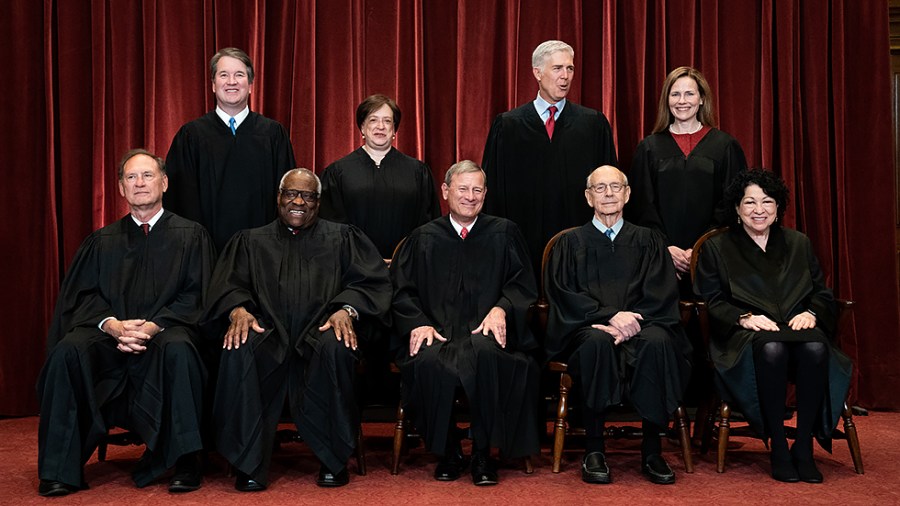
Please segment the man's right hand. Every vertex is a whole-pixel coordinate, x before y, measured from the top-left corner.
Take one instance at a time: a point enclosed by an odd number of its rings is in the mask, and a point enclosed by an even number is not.
[[[227,331],[224,337],[223,348],[228,350],[235,349],[246,343],[250,328],[258,333],[262,333],[265,329],[260,326],[256,318],[242,307],[239,306],[232,311],[229,316],[231,322]]]
[[[117,343],[117,349],[124,353],[140,354],[146,351],[146,344],[153,336],[147,333],[144,327],[146,320],[142,319],[120,320],[115,318],[111,318],[103,324],[102,330],[116,339]]]
[[[412,330],[410,337],[410,344],[409,348],[410,352],[410,356],[415,356],[418,352],[423,342],[430,347],[435,339],[442,342],[446,342],[448,340],[442,336],[431,326],[421,326]]]

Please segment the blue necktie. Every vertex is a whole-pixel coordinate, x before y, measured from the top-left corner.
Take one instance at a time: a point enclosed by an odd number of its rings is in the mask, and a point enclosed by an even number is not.
[[[236,121],[234,117],[229,118],[229,126],[233,136],[237,135],[236,134]]]
[[[605,231],[605,235],[612,241],[614,233],[613,229],[609,228]]]

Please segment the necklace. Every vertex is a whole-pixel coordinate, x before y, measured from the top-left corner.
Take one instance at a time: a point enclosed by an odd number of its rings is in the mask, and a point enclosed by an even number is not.
[[[669,130],[672,134],[681,135],[687,134],[688,135],[696,133],[702,129],[703,127],[702,123],[698,122],[696,128],[691,131],[687,132],[676,132],[673,127],[674,127],[674,123],[669,125]]]

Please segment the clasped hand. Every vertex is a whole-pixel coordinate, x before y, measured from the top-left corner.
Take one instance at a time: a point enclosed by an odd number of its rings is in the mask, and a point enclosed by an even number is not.
[[[614,344],[617,345],[629,340],[640,332],[641,328],[640,321],[644,318],[638,313],[627,311],[620,311],[610,319],[608,324],[593,324],[592,328],[607,332],[614,338]]]
[[[117,342],[117,349],[124,353],[138,354],[143,353],[146,349],[147,343],[162,329],[153,322],[142,319],[119,320],[112,317],[104,323],[103,328],[104,331],[115,338]]]

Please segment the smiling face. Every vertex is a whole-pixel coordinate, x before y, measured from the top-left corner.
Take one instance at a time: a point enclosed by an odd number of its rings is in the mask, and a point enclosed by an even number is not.
[[[393,112],[389,106],[385,104],[378,109],[367,116],[362,124],[361,131],[365,144],[370,148],[380,151],[386,150],[391,147],[395,131],[394,128],[394,119]]]
[[[673,84],[670,90],[668,100],[670,112],[676,122],[686,122],[693,121],[697,116],[702,100],[697,83],[694,79],[688,76],[684,76],[676,80]]]
[[[248,67],[238,59],[228,56],[223,56],[217,61],[216,70],[212,82],[212,91],[216,97],[217,105],[232,116],[244,109],[247,105],[252,86],[249,80]]]
[[[585,191],[585,195],[588,205],[594,209],[594,213],[597,218],[609,226],[615,223],[621,217],[624,206],[630,198],[630,188],[627,184],[624,174],[616,168],[611,166],[603,166],[594,170],[590,176],[589,186]]]
[[[543,67],[533,67],[533,73],[539,85],[539,93],[541,97],[549,103],[554,104],[565,98],[570,89],[575,70],[572,56],[566,51],[556,51],[545,58]]]
[[[155,160],[150,156],[139,154],[128,159],[123,168],[122,177],[119,181],[120,194],[124,197],[133,211],[156,211],[161,205],[162,197],[168,186],[167,175],[161,172]]]
[[[453,174],[449,184],[442,184],[442,196],[448,203],[451,217],[458,223],[462,225],[468,225],[477,217],[483,206],[487,190],[485,184],[483,173],[478,171]]]
[[[777,204],[775,199],[769,196],[763,191],[761,187],[755,184],[751,184],[745,188],[744,195],[736,209],[742,223],[749,235],[757,235],[764,234],[774,222],[777,216]]]
[[[291,200],[289,195],[284,195],[286,191],[293,190],[297,192],[308,192],[317,196],[317,184],[315,178],[308,174],[300,173],[290,173],[284,180],[278,196],[278,210],[281,221],[286,225],[295,229],[307,228],[313,224],[317,218],[319,201],[318,197],[305,199],[299,193]]]

